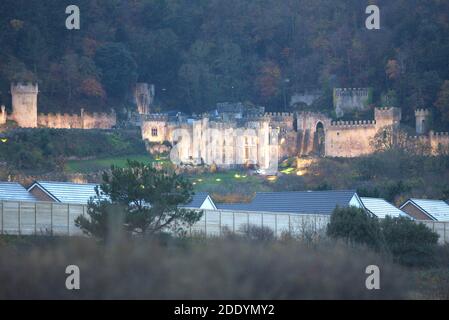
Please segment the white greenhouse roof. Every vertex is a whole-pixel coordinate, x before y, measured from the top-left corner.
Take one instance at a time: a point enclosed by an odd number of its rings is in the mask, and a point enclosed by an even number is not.
[[[43,191],[55,201],[63,203],[76,204],[87,204],[91,197],[96,197],[95,188],[98,184],[81,184],[65,182],[55,182],[41,181],[37,181],[27,190],[30,190],[35,187],[39,187]]]
[[[449,221],[449,206],[446,202],[442,200],[420,199],[409,199],[413,203],[418,207],[437,221]]]
[[[29,201],[33,202],[36,201],[35,197],[26,190],[21,184],[13,182],[0,182],[0,200],[7,201]]]
[[[361,197],[361,200],[365,208],[374,215],[379,218],[384,218],[387,216],[395,217],[404,216],[409,216],[401,210],[395,207],[395,206],[383,199],[379,198]]]

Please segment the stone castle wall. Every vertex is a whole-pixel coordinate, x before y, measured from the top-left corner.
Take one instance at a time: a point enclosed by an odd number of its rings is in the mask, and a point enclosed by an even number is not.
[[[38,127],[51,128],[62,129],[79,128],[83,128],[82,121],[80,115],[72,114],[54,114],[52,113],[46,114],[40,113],[37,118]]]
[[[278,141],[273,142],[268,119],[264,116],[247,119],[243,122],[237,121],[210,120],[209,118],[193,119],[187,122],[168,121],[167,117],[163,115],[151,115],[144,120],[142,126],[142,139],[155,143],[160,143],[168,140],[174,147],[176,159],[172,158],[173,163],[192,163],[196,164],[203,163],[210,165],[214,164],[218,166],[228,168],[234,166],[251,164],[260,166],[262,168],[269,168],[274,158],[277,166],[278,157]]]
[[[270,122],[270,126],[274,128],[279,128],[286,131],[293,131],[294,129],[294,122],[295,116],[293,113],[281,112],[268,112],[264,114],[264,115],[267,120],[268,118]]]
[[[329,128],[325,132],[325,155],[331,157],[355,157],[364,155],[374,152],[373,148],[370,143],[378,131],[378,126],[376,125],[376,121],[346,121],[348,122],[339,121],[337,122],[333,122]]]
[[[141,126],[142,139],[154,143],[161,143],[168,140],[168,116],[161,114],[151,114],[153,115],[146,116],[143,120]]]
[[[331,119],[325,115],[321,113],[313,112],[302,112],[297,115],[297,146],[298,154],[302,156],[306,155],[310,155],[316,151],[317,143],[317,128],[322,127],[324,130],[330,126]]]
[[[431,152],[433,155],[437,155],[441,153],[449,154],[449,132],[432,132],[432,130],[429,134],[430,144],[431,148]]]
[[[85,112],[82,109],[80,114],[59,114],[61,113],[53,114],[54,113],[44,114],[42,113],[38,115],[37,120],[38,127],[52,128],[61,129],[109,129],[116,125],[116,114],[112,112],[108,114],[104,113],[91,113]]]
[[[398,108],[375,108],[375,120],[355,121],[341,121],[331,122],[330,126],[325,129],[325,155],[331,157],[356,157],[366,155],[375,152],[372,143],[376,134],[380,131],[386,128],[398,128],[401,118],[401,110]]]
[[[117,123],[117,118],[115,113],[112,109],[111,113],[94,113],[82,112],[82,117],[81,115],[83,125],[82,129],[109,129],[116,125]]]
[[[401,113],[399,108],[375,108],[375,120],[357,121],[338,121],[334,122],[324,114],[311,112],[302,112],[297,115],[297,149],[299,155],[306,155],[317,154],[332,157],[356,157],[374,152],[371,143],[371,142],[380,129],[385,127],[398,126],[401,118]],[[322,146],[324,140],[324,151]]]
[[[38,114],[37,104],[38,90],[38,85],[30,83],[11,83],[12,107],[12,114],[8,117],[4,109],[0,110],[0,124],[4,124],[8,118],[16,122],[19,127],[28,128],[44,127],[48,128],[67,129],[75,128],[80,129],[109,129],[113,127],[117,124],[117,118],[113,109],[110,114],[104,113],[90,113],[86,112],[82,109],[80,114],[65,114],[55,113],[44,114],[42,113]]]

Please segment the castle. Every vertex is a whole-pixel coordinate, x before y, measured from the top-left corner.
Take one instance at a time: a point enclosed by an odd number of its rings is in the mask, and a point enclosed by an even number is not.
[[[276,166],[280,158],[298,155],[305,156],[314,154],[329,157],[356,157],[371,153],[375,150],[370,143],[378,131],[385,128],[391,128],[395,130],[399,125],[401,117],[400,108],[375,108],[375,120],[367,121],[335,121],[321,113],[308,112],[292,113],[273,113],[245,114],[232,117],[222,113],[216,114],[210,113],[197,117],[170,116],[162,114],[154,114],[145,116],[142,125],[142,138],[152,143],[160,143],[167,141],[176,147],[180,162],[206,163],[226,167],[242,164],[254,164],[265,170]]]
[[[41,127],[63,129],[109,129],[115,126],[117,122],[116,115],[112,109],[110,114],[104,113],[87,113],[82,108],[80,114],[64,114],[59,113],[55,114],[51,113],[48,114],[38,113],[38,84],[30,83],[11,83],[12,109],[12,113],[8,115],[5,106],[1,106],[0,115],[0,125],[4,125],[8,120],[15,121],[19,127],[26,128],[37,128]]]
[[[374,109],[374,119],[359,121],[334,121],[328,116],[320,112],[270,113],[260,106],[246,106],[241,103],[221,103],[213,110],[203,114],[188,116],[181,113],[151,113],[155,90],[153,85],[137,83],[134,94],[137,113],[130,115],[128,122],[133,126],[140,127],[142,138],[152,146],[160,146],[167,142],[172,146],[170,155],[173,162],[177,164],[201,164],[214,165],[225,168],[244,165],[275,172],[280,159],[292,156],[357,157],[375,152],[373,141],[378,134],[383,134],[394,143],[394,135],[388,136],[386,131],[399,132],[401,117],[401,109],[392,107]],[[107,129],[113,128],[118,123],[114,110],[109,113],[88,113],[81,110],[81,114],[39,114],[37,108],[38,84],[13,83],[11,87],[12,101],[12,113],[8,115],[4,105],[0,110],[0,126],[11,120],[15,121],[19,127],[30,128],[44,127],[48,128]],[[419,109],[415,111],[416,125],[416,135],[405,137],[408,143],[426,147],[431,155],[435,155],[449,148],[449,134],[429,131],[430,110]],[[342,89],[335,90],[333,95],[340,97],[334,107],[346,111],[365,106],[370,94],[368,89]],[[345,104],[345,99],[351,99],[349,105]]]
[[[143,139],[153,144],[168,142],[173,146],[171,157],[177,163],[208,164],[226,168],[241,165],[255,165],[264,170],[276,169],[280,159],[292,156],[304,156],[315,155],[327,157],[357,157],[373,153],[375,149],[373,142],[378,134],[395,143],[395,133],[399,132],[402,111],[396,107],[374,108],[374,119],[358,121],[333,121],[328,115],[318,112],[274,113],[265,112],[263,107],[246,107],[241,104],[218,104],[217,109],[198,116],[192,116],[161,114],[150,114],[142,115],[141,131]],[[428,126],[429,110],[419,109],[415,111],[416,123],[416,136],[406,136],[408,144],[419,144],[428,148],[430,154],[435,155],[449,148],[449,134],[430,132]],[[347,94],[351,89],[341,89],[338,96],[358,97],[355,104],[360,105],[358,100],[368,98],[369,89],[356,89],[356,94]],[[392,136],[386,133],[393,132]]]

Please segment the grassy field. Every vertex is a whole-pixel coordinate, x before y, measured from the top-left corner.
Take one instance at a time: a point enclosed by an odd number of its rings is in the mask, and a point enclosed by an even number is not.
[[[225,172],[208,173],[193,175],[187,175],[193,184],[196,191],[208,192],[212,194],[220,194],[224,195],[229,194],[251,195],[255,192],[266,191],[270,191],[271,189],[269,184],[265,178],[257,175],[249,175],[248,172],[232,170]]]
[[[126,165],[128,159],[131,160],[142,162],[147,164],[157,162],[163,162],[163,160],[159,160],[155,159],[149,154],[143,155],[136,155],[122,156],[102,158],[98,159],[84,160],[71,160],[66,163],[65,170],[68,173],[86,173],[95,172],[107,169],[112,165],[123,167]]]

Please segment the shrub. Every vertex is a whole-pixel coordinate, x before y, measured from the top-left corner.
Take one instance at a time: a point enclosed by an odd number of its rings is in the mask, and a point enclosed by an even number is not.
[[[337,207],[333,212],[329,224],[328,223],[326,234],[332,238],[341,238],[348,242],[362,244],[377,250],[382,249],[384,243],[379,222],[377,218],[369,216],[364,210],[356,207],[341,208]]]
[[[206,241],[182,240],[165,244],[155,239],[133,238],[109,247],[88,238],[71,238],[70,241],[62,241],[46,246],[37,245],[19,250],[10,244],[0,250],[0,299],[192,299],[396,299],[407,298],[409,293],[407,275],[394,265],[369,251],[336,243],[308,247],[293,243],[265,242],[261,244],[255,241],[210,239]],[[377,264],[382,269],[381,290],[367,290],[365,286],[366,277],[365,268],[371,264]],[[78,265],[81,271],[81,289],[75,291],[67,290],[64,284],[67,276],[64,272],[67,265]]]
[[[382,232],[384,237],[386,246],[388,250],[393,256],[396,261],[407,266],[424,266],[432,264],[434,262],[438,239],[438,235],[423,224],[417,223],[410,219],[405,217],[394,218],[386,217],[381,223]]]
[[[273,241],[275,238],[274,232],[271,228],[264,226],[259,226],[250,224],[242,227],[242,232],[245,238],[249,240],[252,240],[260,242],[263,241]]]

